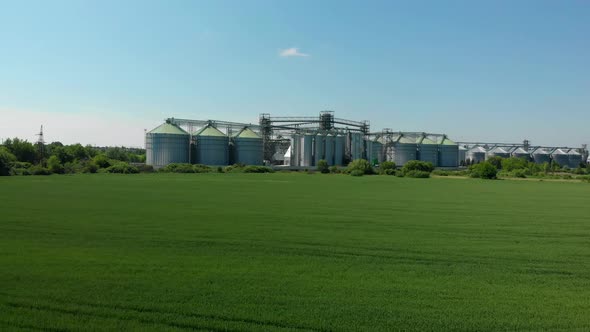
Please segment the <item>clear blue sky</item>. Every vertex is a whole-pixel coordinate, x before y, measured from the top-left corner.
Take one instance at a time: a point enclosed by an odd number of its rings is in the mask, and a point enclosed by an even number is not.
[[[40,124],[44,123],[49,140],[98,144],[142,145],[144,128],[152,129],[168,116],[256,122],[260,112],[278,115],[314,115],[329,108],[339,117],[371,121],[372,128],[446,133],[456,140],[519,141],[527,137],[534,143],[578,146],[590,142],[590,3],[586,1],[173,1],[6,1],[0,0],[0,139],[15,135],[32,140]],[[290,54],[309,56],[280,56],[285,49]]]

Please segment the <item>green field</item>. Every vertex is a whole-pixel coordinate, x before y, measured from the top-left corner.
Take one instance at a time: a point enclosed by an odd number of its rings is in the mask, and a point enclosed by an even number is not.
[[[411,179],[381,176],[352,177],[341,175],[276,174],[190,174],[93,175],[0,178],[0,330],[115,330],[306,331],[382,331],[401,330],[420,331],[575,330],[590,330],[590,183],[511,181],[488,181],[469,179]]]

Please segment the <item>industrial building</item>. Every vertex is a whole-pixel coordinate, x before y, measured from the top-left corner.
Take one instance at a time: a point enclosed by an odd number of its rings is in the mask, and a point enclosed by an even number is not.
[[[533,147],[526,141],[522,144],[453,142],[446,134],[393,131],[387,128],[371,133],[369,122],[336,118],[333,111],[323,111],[318,116],[306,117],[277,117],[266,113],[260,115],[258,124],[251,124],[213,120],[197,120],[170,118],[163,124],[146,133],[146,163],[158,169],[172,163],[189,163],[222,166],[234,164],[257,165],[274,165],[295,168],[312,168],[325,159],[328,165],[343,166],[356,159],[365,159],[377,164],[390,160],[400,167],[411,160],[420,160],[432,163],[436,167],[451,168],[480,162],[495,156],[506,158],[515,156],[541,163],[553,160],[563,166],[575,167],[589,156],[585,145],[581,148],[553,147]]]

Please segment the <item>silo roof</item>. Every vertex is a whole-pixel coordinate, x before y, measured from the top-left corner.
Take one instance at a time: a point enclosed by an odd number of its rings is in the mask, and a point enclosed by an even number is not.
[[[415,144],[415,140],[412,139],[405,136],[400,136],[397,141],[398,142],[404,144]]]
[[[504,148],[500,147],[496,147],[494,148],[488,152],[492,153],[508,153]]]
[[[244,138],[251,138],[260,139],[260,136],[249,128],[245,128],[242,130],[233,137]]]
[[[441,145],[456,145],[458,144],[448,138],[446,137],[445,136],[440,144]]]
[[[555,150],[552,154],[553,155],[564,155],[568,154],[561,149],[559,149]]]
[[[225,137],[226,135],[224,134],[216,128],[210,125],[207,126],[199,130],[192,135],[199,136],[212,136]]]
[[[548,155],[549,153],[545,150],[541,148],[538,149],[533,152],[533,154],[541,154]]]
[[[438,144],[434,141],[426,137],[422,137],[420,141],[420,144],[425,145],[436,145]]]
[[[516,148],[512,153],[515,154],[529,154],[528,152],[521,147]]]
[[[576,151],[577,150],[572,149],[567,153],[570,155],[579,155],[581,154]]]
[[[148,132],[148,133],[153,134],[171,134],[184,135],[188,135],[188,133],[179,127],[173,124],[169,123],[164,123],[159,126]]]
[[[469,150],[471,152],[477,152],[475,153],[480,152],[484,153],[487,151],[482,147],[479,146],[475,147]]]

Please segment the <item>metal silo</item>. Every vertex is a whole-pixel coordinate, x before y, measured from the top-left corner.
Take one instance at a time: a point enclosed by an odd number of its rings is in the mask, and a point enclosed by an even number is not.
[[[156,169],[163,167],[171,163],[189,163],[189,157],[190,135],[185,131],[177,126],[170,123],[165,123],[146,133],[146,164],[152,166]]]
[[[569,166],[569,154],[561,149],[556,149],[551,155],[553,161],[563,167],[566,166],[570,167]]]
[[[334,162],[334,165],[341,166],[342,166],[344,162],[344,158],[345,148],[346,137],[341,135],[337,135],[335,138]]]
[[[503,148],[501,147],[495,147],[487,152],[487,158],[498,157],[504,158],[508,158],[510,157],[510,153]]]
[[[300,157],[301,151],[300,153],[301,136],[297,134],[293,134],[291,137],[290,158],[290,166],[299,166],[300,164]]]
[[[571,168],[578,168],[582,162],[582,155],[575,150],[576,149],[572,149],[568,152],[569,166]]]
[[[430,139],[425,136],[419,137],[418,146],[418,160],[427,162],[431,162],[435,167],[438,166],[438,162],[439,152],[438,144],[434,141]]]
[[[351,133],[350,136],[350,152],[352,160],[361,159],[363,156],[363,141],[362,134],[358,133]]]
[[[459,152],[459,148],[458,144],[451,140],[447,137],[443,136],[441,141],[439,144],[439,153],[438,166],[443,167],[458,167]]]
[[[312,166],[313,146],[313,141],[314,135],[310,134],[306,134],[301,137],[300,154],[300,166]]]
[[[325,158],[325,136],[322,134],[318,134],[315,136],[314,143],[314,148],[315,146],[314,153],[314,165],[318,165],[319,161]]]
[[[375,163],[380,164],[384,161],[383,158],[383,152],[382,154],[383,148],[383,144],[379,141],[376,139],[371,142],[371,155],[370,159],[372,163]]]
[[[512,157],[521,158],[527,160],[527,161],[530,160],[531,154],[523,148],[522,147],[518,147],[513,151],[511,153]]]
[[[207,125],[207,126],[194,133],[195,141],[195,154],[196,158],[194,159],[196,163],[208,165],[227,165],[229,157],[229,137],[211,125]]]
[[[334,165],[334,161],[335,143],[335,136],[331,134],[328,134],[325,138],[325,159],[330,166]]]
[[[235,163],[239,163],[247,165],[263,165],[263,142],[261,137],[249,128],[244,128],[233,137],[234,148],[233,151],[233,159]]]
[[[466,156],[466,161],[469,161],[470,164],[476,164],[485,161],[486,155],[486,151],[483,147],[477,146],[467,151]]]
[[[464,146],[459,146],[458,153],[458,161],[459,165],[465,165],[465,163],[467,156],[466,157],[467,152],[467,148],[463,147]]]
[[[412,139],[403,135],[399,135],[395,141],[393,145],[394,161],[397,166],[402,166],[406,163],[411,160],[417,160],[417,145],[414,139]]]
[[[550,163],[551,161],[551,157],[549,153],[545,150],[541,148],[535,150],[532,154],[533,159],[535,163],[541,164],[546,163]]]

